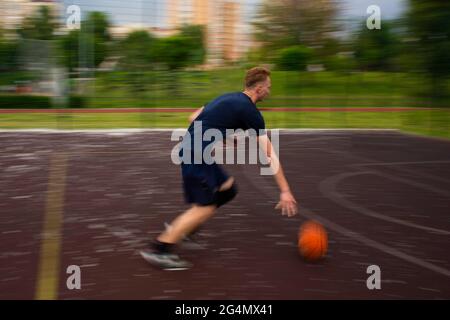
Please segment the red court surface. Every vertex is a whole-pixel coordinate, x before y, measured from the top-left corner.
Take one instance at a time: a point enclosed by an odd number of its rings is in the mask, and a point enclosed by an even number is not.
[[[175,144],[170,138],[170,131],[52,132],[0,132],[0,299],[36,299],[41,247],[45,236],[45,219],[55,213],[61,215],[59,249],[53,253],[56,286],[54,294],[57,299],[344,299],[450,299],[450,142],[407,135],[397,131],[331,130],[281,131],[280,154],[286,175],[300,206],[300,214],[293,218],[284,218],[274,208],[278,195],[276,184],[271,176],[260,176],[258,165],[225,165],[226,170],[235,176],[240,192],[235,200],[219,210],[200,232],[199,239],[206,249],[196,250],[180,247],[177,252],[194,263],[194,267],[186,271],[163,271],[152,268],[137,253],[178,214],[187,207],[183,202],[180,168],[171,162],[170,153]],[[306,263],[297,254],[297,232],[302,222],[310,217],[322,222],[328,231],[329,249],[325,260],[315,263]],[[81,290],[69,290],[66,285],[68,265],[78,265],[81,269]],[[381,290],[369,290],[366,284],[370,264],[381,268]],[[62,194],[60,207],[52,203],[59,200],[54,194]],[[49,183],[59,175],[65,176],[60,182]]]

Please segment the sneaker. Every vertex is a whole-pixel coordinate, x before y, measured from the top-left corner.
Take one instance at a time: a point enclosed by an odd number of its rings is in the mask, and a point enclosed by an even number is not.
[[[180,259],[178,255],[165,253],[157,253],[145,250],[140,251],[140,255],[148,262],[153,265],[164,270],[171,270],[169,271],[178,270],[185,270],[191,268],[192,264],[190,262]]]
[[[191,250],[202,250],[206,249],[206,245],[201,243],[195,239],[195,236],[191,235],[187,236],[185,236],[179,244],[181,248]],[[166,230],[170,230],[171,226],[166,221],[164,224]]]
[[[206,249],[206,245],[199,242],[192,238],[194,237],[191,236],[186,236],[182,241],[180,244],[180,247],[184,249],[193,250],[202,250]]]

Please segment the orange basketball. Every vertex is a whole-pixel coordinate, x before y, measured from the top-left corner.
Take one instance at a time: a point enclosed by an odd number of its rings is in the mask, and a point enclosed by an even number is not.
[[[308,261],[315,261],[323,258],[327,251],[328,247],[328,240],[327,233],[324,227],[319,223],[315,221],[306,221],[301,227],[299,231],[298,244],[299,251],[302,256]]]

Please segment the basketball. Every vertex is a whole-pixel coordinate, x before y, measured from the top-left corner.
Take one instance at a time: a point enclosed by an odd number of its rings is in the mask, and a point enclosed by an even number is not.
[[[298,246],[299,252],[302,257],[308,261],[316,261],[324,257],[327,251],[328,247],[328,240],[327,233],[324,227],[319,223],[315,221],[306,221],[300,228],[298,238]]]

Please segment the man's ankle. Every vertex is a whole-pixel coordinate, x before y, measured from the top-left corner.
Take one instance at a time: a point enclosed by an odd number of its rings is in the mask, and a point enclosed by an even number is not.
[[[174,244],[170,243],[162,242],[156,239],[152,242],[152,246],[154,250],[158,253],[163,254],[171,253],[172,249],[173,251]]]

